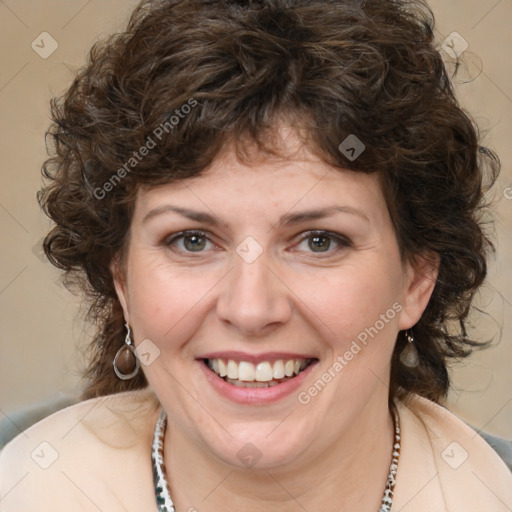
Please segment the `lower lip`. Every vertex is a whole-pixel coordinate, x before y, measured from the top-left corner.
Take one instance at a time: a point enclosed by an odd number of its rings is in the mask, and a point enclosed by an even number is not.
[[[209,369],[202,359],[198,362],[207,379],[215,390],[222,396],[240,404],[269,404],[274,403],[290,395],[298,389],[310,373],[318,361],[314,361],[304,370],[295,377],[282,383],[270,387],[254,388],[250,388],[238,387],[227,382]]]

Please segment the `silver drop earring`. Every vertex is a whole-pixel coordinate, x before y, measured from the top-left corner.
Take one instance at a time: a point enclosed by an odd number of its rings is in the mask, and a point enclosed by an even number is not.
[[[139,360],[136,354],[131,338],[131,331],[129,325],[126,323],[127,332],[124,345],[118,350],[114,358],[113,365],[114,371],[119,379],[124,380],[132,379],[138,373],[140,366]]]
[[[419,356],[418,352],[414,343],[414,338],[411,331],[406,331],[406,335],[408,342],[407,344],[400,354],[399,359],[403,365],[409,368],[416,368],[419,364]]]

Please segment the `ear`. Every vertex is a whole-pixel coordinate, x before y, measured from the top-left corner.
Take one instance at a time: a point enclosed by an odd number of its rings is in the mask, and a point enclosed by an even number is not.
[[[126,280],[126,272],[124,268],[122,268],[119,255],[115,255],[109,266],[113,279],[114,285],[116,292],[118,298],[123,310],[125,322],[129,324],[130,323],[128,303],[128,298]]]
[[[406,279],[404,283],[403,308],[400,315],[399,326],[400,330],[410,329],[418,322],[427,306],[435,286],[438,274],[440,258],[437,253],[431,253],[424,256],[416,256],[413,262],[407,263]]]

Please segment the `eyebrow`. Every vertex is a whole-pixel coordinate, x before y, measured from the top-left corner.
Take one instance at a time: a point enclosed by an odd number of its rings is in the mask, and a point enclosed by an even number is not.
[[[365,213],[355,208],[347,206],[332,206],[325,208],[312,210],[295,213],[287,213],[280,218],[278,225],[287,226],[324,218],[331,216],[337,213],[343,213],[356,215],[369,223],[369,219]],[[169,212],[175,212],[189,219],[216,227],[223,223],[220,219],[208,213],[182,208],[167,204],[155,208],[147,213],[142,220],[142,224],[157,216]]]

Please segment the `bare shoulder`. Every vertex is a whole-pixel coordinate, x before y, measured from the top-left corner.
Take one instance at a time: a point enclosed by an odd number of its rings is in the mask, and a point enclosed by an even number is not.
[[[72,504],[75,510],[95,510],[99,509],[123,510],[123,503],[130,494],[130,478],[125,478],[125,468],[137,465],[141,471],[141,475],[135,474],[136,488],[144,481],[146,488],[151,489],[151,471],[150,454],[153,430],[160,408],[158,401],[153,393],[147,389],[91,399],[66,408],[53,414],[24,431],[4,447],[0,454],[0,498],[3,512],[34,509],[59,511]]]

